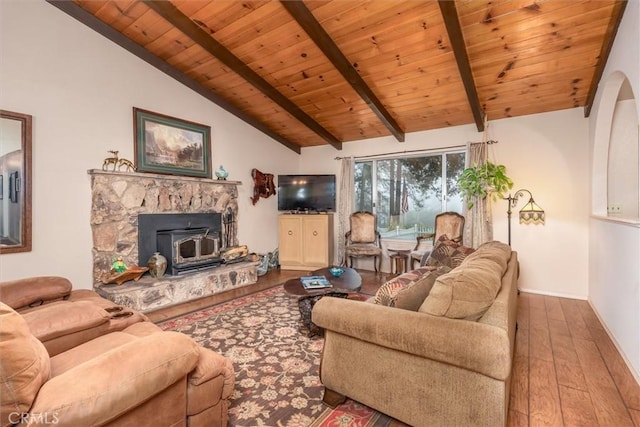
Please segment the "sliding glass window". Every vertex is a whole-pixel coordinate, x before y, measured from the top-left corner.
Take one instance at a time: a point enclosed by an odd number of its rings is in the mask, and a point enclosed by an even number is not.
[[[355,170],[354,207],[356,211],[363,210],[374,212],[377,217],[378,229],[385,239],[414,240],[418,234],[432,231],[435,217],[440,212],[451,211],[463,214],[463,199],[457,187],[457,180],[465,166],[465,151],[450,151],[448,152],[424,154],[420,156],[356,161]]]

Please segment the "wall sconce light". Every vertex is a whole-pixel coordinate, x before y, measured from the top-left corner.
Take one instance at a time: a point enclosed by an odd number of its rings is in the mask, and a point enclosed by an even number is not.
[[[526,192],[529,196],[529,201],[519,212],[519,222],[522,224],[545,224],[545,213],[543,209],[535,203],[535,202],[530,191],[525,189],[517,190],[514,196],[510,195],[504,199],[508,201],[508,244],[511,245],[511,220],[512,208],[515,208],[520,197],[524,197]]]

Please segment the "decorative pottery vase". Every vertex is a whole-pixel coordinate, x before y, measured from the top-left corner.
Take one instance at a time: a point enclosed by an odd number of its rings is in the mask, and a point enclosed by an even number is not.
[[[228,176],[228,172],[224,169],[222,165],[221,164],[217,170],[216,168],[215,174],[219,180],[226,180],[226,179]]]
[[[166,270],[167,266],[167,259],[163,255],[156,251],[149,259],[147,265],[149,269],[151,276],[155,278],[159,278],[163,276]]]

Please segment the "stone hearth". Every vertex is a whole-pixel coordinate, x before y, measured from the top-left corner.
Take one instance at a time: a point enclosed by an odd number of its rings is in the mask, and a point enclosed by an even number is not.
[[[239,182],[154,174],[89,170],[92,191],[91,224],[93,239],[93,269],[94,289],[103,296],[119,304],[143,311],[147,311],[203,297],[238,287],[256,283],[258,262],[240,262],[180,276],[168,276],[158,279],[153,278],[147,273],[137,282],[131,281],[119,286],[102,284],[102,280],[108,273],[114,258],[120,257],[129,265],[146,266],[147,260],[138,260],[138,214],[196,213],[218,213],[231,214],[237,225],[238,213],[237,199]],[[221,240],[231,246],[238,245],[236,225],[222,229]]]
[[[215,294],[231,289],[256,283],[257,279],[257,262],[242,262],[234,264],[226,265],[216,268],[183,276],[166,276],[157,280],[149,276],[145,276],[138,281],[130,281],[120,285],[101,285],[96,287],[97,293],[119,305],[126,306],[142,312],[146,312]]]

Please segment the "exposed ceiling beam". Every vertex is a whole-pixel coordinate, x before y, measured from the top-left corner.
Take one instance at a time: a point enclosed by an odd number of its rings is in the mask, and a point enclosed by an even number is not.
[[[282,108],[338,150],[342,150],[342,143],[295,104],[283,95],[214,38],[172,4],[164,0],[143,0],[145,4],[215,57],[267,96]]]
[[[47,0],[49,3],[108,39],[181,83],[243,121],[257,129],[298,154],[302,153],[300,147],[282,136],[276,133],[226,100],[220,97],[201,84],[175,68],[128,38],[71,1],[65,0]]]
[[[281,3],[285,8],[298,23],[353,88],[374,112],[382,122],[396,138],[400,142],[405,142],[405,136],[404,132],[392,116],[362,78],[321,25],[302,1],[281,0]]]
[[[473,77],[461,27],[459,21],[454,0],[438,0],[440,8],[459,70],[465,89],[469,103],[478,131],[480,132],[484,131],[484,114],[479,99],[475,83]]]
[[[595,72],[588,92],[584,109],[584,116],[589,117],[593,104],[599,83],[602,77],[610,52],[627,4],[627,0],[623,0],[615,3],[610,22],[606,32],[606,34],[598,59]]]

